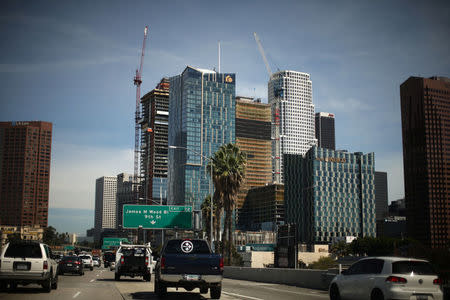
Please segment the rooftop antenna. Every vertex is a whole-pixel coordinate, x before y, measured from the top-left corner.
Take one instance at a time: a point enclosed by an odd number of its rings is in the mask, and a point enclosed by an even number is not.
[[[218,41],[218,73],[222,72],[221,71],[221,52],[220,41]]]

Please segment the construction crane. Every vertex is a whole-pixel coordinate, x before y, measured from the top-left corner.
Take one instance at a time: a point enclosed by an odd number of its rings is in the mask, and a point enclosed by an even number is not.
[[[260,40],[256,32],[254,32],[254,37],[256,42],[258,46],[258,48],[263,59],[270,78],[272,74],[272,72],[267,59],[263,48]]]
[[[140,62],[139,69],[136,70],[136,74],[134,77],[133,81],[136,86],[136,100],[135,123],[135,138],[134,161],[134,177],[133,179],[136,204],[139,202],[139,189],[140,181],[138,176],[139,172],[139,167],[140,151],[139,147],[140,137],[140,88],[142,81],[142,73],[144,57],[146,41],[148,33],[148,26],[145,26],[141,57],[140,58]]]

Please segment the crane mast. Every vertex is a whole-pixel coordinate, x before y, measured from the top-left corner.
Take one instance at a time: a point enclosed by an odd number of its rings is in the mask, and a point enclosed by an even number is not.
[[[140,111],[140,88],[142,81],[142,73],[144,57],[146,41],[148,33],[148,26],[146,26],[144,30],[144,35],[141,55],[139,69],[136,70],[136,74],[134,77],[133,81],[136,86],[136,99],[135,122],[135,138],[134,161],[134,174],[133,183],[134,187],[133,187],[135,195],[135,200],[137,204],[139,201],[139,187],[140,185],[139,170],[140,148],[139,150],[140,134],[140,118],[141,120]]]
[[[272,72],[267,59],[265,55],[265,53],[260,40],[256,32],[254,32],[254,37],[256,42],[258,46],[258,48],[263,59],[270,78],[272,74]]]

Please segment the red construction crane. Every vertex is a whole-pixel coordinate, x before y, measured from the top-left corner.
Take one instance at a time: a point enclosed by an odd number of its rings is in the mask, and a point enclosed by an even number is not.
[[[140,59],[140,64],[139,69],[136,70],[136,74],[134,77],[133,81],[136,86],[136,100],[135,123],[135,139],[134,162],[134,178],[135,198],[136,202],[139,202],[139,188],[140,182],[139,177],[139,169],[140,149],[139,150],[140,135],[140,88],[142,81],[142,73],[144,57],[146,41],[148,32],[148,26],[146,26],[144,32],[144,36],[141,56]]]

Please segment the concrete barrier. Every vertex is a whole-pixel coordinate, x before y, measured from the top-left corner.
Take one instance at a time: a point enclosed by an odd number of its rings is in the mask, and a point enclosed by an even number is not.
[[[226,266],[224,269],[224,277],[226,278],[271,283],[291,285],[301,287],[314,289],[327,290],[330,281],[331,281],[330,277],[325,270],[288,269],[282,268],[260,268],[236,267]]]

